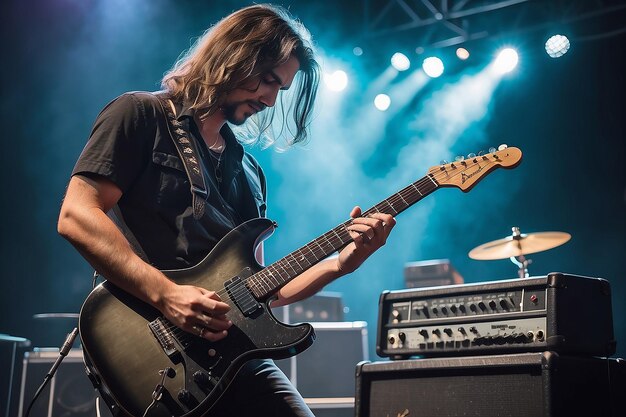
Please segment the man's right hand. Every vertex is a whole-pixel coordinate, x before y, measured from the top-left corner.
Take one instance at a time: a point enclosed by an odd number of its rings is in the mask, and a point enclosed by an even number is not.
[[[227,336],[227,330],[232,324],[226,314],[230,310],[230,306],[222,301],[218,294],[213,291],[209,291],[203,288],[189,285],[182,285],[172,284],[161,298],[157,306],[167,319],[180,328],[190,333],[204,338],[211,341],[218,341]]]

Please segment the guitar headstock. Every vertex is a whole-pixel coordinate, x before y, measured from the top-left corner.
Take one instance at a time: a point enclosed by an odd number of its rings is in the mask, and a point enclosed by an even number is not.
[[[522,157],[522,153],[520,149],[513,147],[506,147],[506,145],[501,145],[498,150],[484,154],[475,155],[471,154],[465,159],[459,159],[454,162],[431,167],[428,172],[437,183],[441,186],[457,187],[466,193],[485,176],[493,170],[499,167],[510,169],[516,167],[521,161]]]

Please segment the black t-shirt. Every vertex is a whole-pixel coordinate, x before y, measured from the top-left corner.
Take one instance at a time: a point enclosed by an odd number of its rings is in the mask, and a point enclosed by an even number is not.
[[[252,156],[245,152],[226,124],[220,132],[227,143],[221,162],[223,178],[221,188],[216,180],[209,152],[195,125],[192,112],[180,103],[176,103],[178,117],[195,141],[202,163],[208,194],[204,216],[198,220],[194,218],[189,180],[168,129],[168,122],[158,99],[152,93],[134,92],[124,94],[107,105],[97,118],[87,144],[78,160],[72,174],[103,176],[115,183],[123,193],[114,212],[128,239],[149,262],[161,269],[177,269],[192,266],[202,260],[221,238],[238,224],[255,217],[265,216],[266,187],[264,174]]]

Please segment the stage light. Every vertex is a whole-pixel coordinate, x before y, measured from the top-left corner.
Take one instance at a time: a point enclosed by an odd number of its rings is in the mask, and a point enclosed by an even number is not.
[[[396,70],[401,71],[405,71],[409,69],[410,67],[410,62],[409,58],[405,55],[401,53],[397,52],[392,56],[391,60],[391,64]]]
[[[519,58],[517,53],[514,49],[510,48],[505,48],[499,52],[496,59],[494,63],[494,68],[498,73],[503,74],[510,72],[517,66]]]
[[[434,78],[438,77],[443,74],[444,69],[444,65],[440,58],[434,57],[427,57],[423,62],[422,67],[424,71],[429,77]]]
[[[548,55],[553,58],[557,58],[562,56],[567,53],[570,47],[570,41],[566,36],[557,34],[551,37],[546,41],[545,45],[545,49]]]
[[[374,104],[377,109],[381,111],[385,111],[390,107],[391,101],[391,100],[389,96],[385,94],[379,94],[375,97],[374,102]]]
[[[343,90],[347,87],[348,79],[347,75],[343,70],[338,70],[330,74],[326,73],[324,76],[324,80],[328,88],[332,91],[336,91],[338,92]]]
[[[469,58],[470,54],[468,50],[464,48],[460,47],[458,49],[457,47],[456,53],[457,57],[462,60],[466,60]]]

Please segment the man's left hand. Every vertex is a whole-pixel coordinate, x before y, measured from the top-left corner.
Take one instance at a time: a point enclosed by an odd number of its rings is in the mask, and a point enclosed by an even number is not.
[[[338,270],[343,274],[351,273],[359,267],[368,257],[385,244],[388,237],[396,222],[395,218],[388,214],[378,213],[374,213],[366,217],[361,217],[362,213],[361,208],[357,206],[351,211],[350,215],[353,219],[351,224],[346,228],[353,240],[339,254],[337,261]]]

